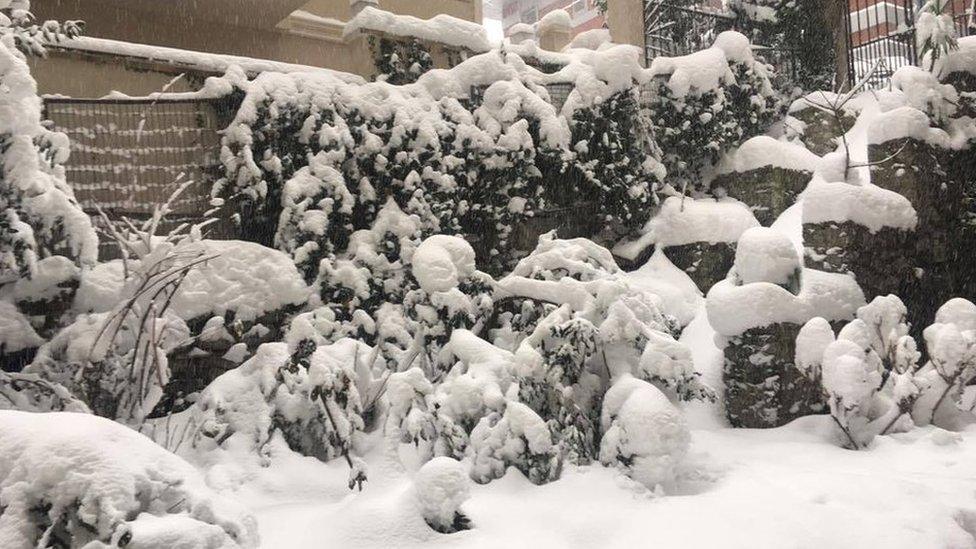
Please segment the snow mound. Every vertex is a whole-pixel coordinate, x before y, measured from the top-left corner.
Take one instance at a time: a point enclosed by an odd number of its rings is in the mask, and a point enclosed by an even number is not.
[[[264,314],[292,305],[299,305],[306,302],[310,294],[309,290],[290,257],[280,251],[249,242],[233,241],[203,240],[190,246],[189,251],[197,251],[205,256],[217,256],[190,271],[173,300],[172,311],[182,318],[188,320],[208,315],[224,316],[229,311],[234,311],[236,319],[246,322],[255,320]]]
[[[486,29],[482,25],[442,14],[426,20],[406,15],[401,15],[371,7],[366,7],[345,24],[344,38],[365,31],[374,31],[402,37],[408,37],[465,48],[475,52],[484,52],[491,49]]]
[[[635,259],[644,249],[653,244],[664,247],[685,245],[700,242],[706,242],[711,244],[736,242],[746,230],[760,225],[749,208],[741,202],[731,199],[693,199],[689,197],[668,197],[663,203],[659,212],[645,224],[642,236],[634,240],[618,244],[613,250],[614,254],[627,259]]]
[[[678,98],[693,94],[699,94],[717,89],[724,84],[734,81],[734,76],[730,68],[725,54],[721,48],[713,47],[684,56],[676,57],[655,57],[648,71],[650,77],[668,77],[667,84],[673,94]]]
[[[769,166],[790,170],[803,171],[812,173],[816,170],[820,158],[801,145],[779,140],[766,136],[757,136],[748,140],[734,151],[724,157],[716,169],[716,174],[726,174],[736,172],[745,172]]]
[[[13,288],[13,294],[16,301],[30,301],[37,302],[50,300],[59,296],[63,288],[61,285],[78,278],[81,271],[71,260],[63,256],[50,256],[36,262],[35,269],[30,278],[22,277],[15,282]]]
[[[576,35],[568,45],[568,49],[576,49],[581,48],[595,50],[599,49],[603,45],[611,43],[612,39],[609,29],[598,28],[584,31]],[[514,33],[514,25],[511,32]]]
[[[235,503],[212,493],[197,470],[185,461],[161,448],[142,435],[110,420],[86,414],[1,411],[0,416],[0,499],[4,504],[4,512],[0,516],[0,538],[5,548],[16,549],[40,546],[38,538],[50,525],[68,530],[60,535],[69,537],[73,547],[94,547],[121,546],[154,548],[191,547],[205,549],[255,548],[258,544],[257,526],[254,519]]]
[[[414,478],[415,493],[425,520],[437,529],[450,531],[454,524],[455,518],[460,512],[460,507],[470,496],[470,481],[463,465],[450,457],[441,456],[432,459],[423,465]]]
[[[712,47],[722,50],[728,62],[751,64],[754,60],[752,53],[752,46],[748,38],[743,34],[736,31],[723,31],[714,40]]]
[[[951,148],[951,140],[948,134],[943,130],[936,128],[930,127],[930,119],[925,113],[915,108],[906,106],[878,114],[867,129],[868,141],[870,145],[882,144],[895,139],[909,138],[924,142],[935,147]]]
[[[426,239],[417,247],[412,259],[412,273],[422,288],[429,293],[440,292],[445,292],[457,287],[459,282],[470,277],[476,271],[475,258],[475,252],[468,242],[459,237],[444,235],[434,235]]]
[[[955,72],[967,72],[972,74],[976,74],[976,36],[966,36],[958,39],[958,49],[951,51],[946,55],[937,59],[935,63],[934,72],[940,76],[946,76]]]
[[[690,445],[690,433],[680,413],[662,392],[649,383],[625,375],[608,390],[604,398],[601,423],[605,433],[601,441],[600,459],[603,464],[620,467],[635,480],[652,489],[659,485],[667,486],[674,482],[676,468],[687,453]]]
[[[944,120],[956,112],[959,99],[959,95],[956,89],[951,85],[941,83],[932,72],[913,66],[904,66],[895,71],[891,78],[891,83],[893,88],[902,92],[909,106],[927,113],[931,113],[936,120]]]
[[[750,329],[781,323],[792,323],[801,325],[817,315],[829,321],[852,319],[859,307],[865,304],[864,294],[853,278],[844,274],[829,273],[803,268],[801,291],[796,296],[779,285],[766,282],[737,285],[730,279],[723,280],[712,287],[706,297],[706,310],[709,322],[718,334],[731,337],[739,335]]]
[[[910,201],[901,194],[870,184],[852,184],[841,181],[835,182],[826,182],[820,178],[815,178],[804,192],[802,219],[804,224],[828,223],[832,222],[841,223],[849,221],[866,227],[873,233],[886,227],[905,230],[914,230],[918,221],[917,214]]]
[[[543,16],[537,24],[538,33],[543,34],[552,30],[572,30],[573,26],[572,16],[564,9],[554,9]]]
[[[780,285],[787,285],[802,267],[801,259],[794,245],[786,235],[774,229],[763,227],[753,227],[744,232],[738,240],[733,268],[741,284],[750,284],[756,282],[767,282]]]

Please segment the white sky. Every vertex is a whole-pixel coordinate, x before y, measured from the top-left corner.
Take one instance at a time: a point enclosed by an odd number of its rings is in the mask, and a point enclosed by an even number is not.
[[[483,23],[487,30],[489,39],[493,43],[500,43],[504,36],[503,31],[502,21],[498,19],[494,19],[484,18]]]

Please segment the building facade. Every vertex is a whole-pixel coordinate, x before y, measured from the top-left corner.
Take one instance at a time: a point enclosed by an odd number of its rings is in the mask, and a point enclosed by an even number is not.
[[[532,25],[541,20],[547,13],[559,9],[564,9],[571,15],[573,24],[573,34],[604,27],[606,20],[597,8],[594,0],[502,0],[502,22],[506,37],[514,25],[521,23]]]
[[[46,0],[32,2],[32,10],[38,20],[85,20],[85,36],[80,40],[51,45],[47,59],[34,60],[32,69],[41,93],[85,97],[100,97],[114,90],[130,95],[146,95],[169,85],[168,91],[190,91],[198,85],[203,76],[220,72],[232,64],[279,70],[287,69],[289,65],[332,69],[366,77],[373,76],[375,66],[367,35],[347,32],[348,23],[367,8],[420,19],[449,16],[471,24],[471,33],[482,31],[482,0],[221,0],[165,2],[155,0]],[[181,74],[185,76],[172,83],[174,77]]]

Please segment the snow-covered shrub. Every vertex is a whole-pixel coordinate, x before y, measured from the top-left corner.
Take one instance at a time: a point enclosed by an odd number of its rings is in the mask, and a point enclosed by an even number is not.
[[[414,490],[424,518],[431,527],[442,533],[451,533],[468,528],[469,519],[461,512],[460,507],[470,496],[469,478],[462,464],[456,460],[448,457],[437,457],[424,464],[414,477]]]
[[[419,76],[433,68],[433,60],[429,48],[417,38],[412,38],[401,40],[395,40],[385,36],[378,38],[370,34],[369,44],[373,54],[376,73],[376,79],[398,85],[406,84],[415,82]]]
[[[922,425],[934,423],[948,427],[956,426],[961,412],[958,407],[964,387],[971,384],[976,377],[976,304],[961,298],[953,298],[938,308],[933,324],[927,327],[923,333],[929,360],[915,375],[923,381],[924,388],[912,413],[915,422]]]
[[[120,293],[117,303],[107,312],[81,315],[42,347],[26,371],[61,384],[88,405],[95,414],[138,426],[154,408],[170,378],[169,354],[189,341],[190,334],[185,322],[170,310],[176,294],[190,271],[211,257],[171,242],[160,242],[145,254],[133,268]]]
[[[953,18],[952,2],[948,0],[927,0],[919,10],[915,20],[916,38],[920,58],[928,61],[927,68],[931,71],[935,69],[939,59],[944,57],[958,47],[956,27]]]
[[[609,381],[608,376],[631,375],[656,385],[676,398],[684,400],[714,398],[710,389],[701,383],[688,350],[674,339],[675,321],[661,312],[659,296],[631,287],[607,250],[584,239],[558,240],[550,236],[542,239],[534,252],[522,260],[511,274],[498,282],[502,291],[515,297],[500,318],[500,325],[495,331],[496,342],[514,350],[515,374],[521,400],[547,421],[571,461],[585,463],[595,459],[598,451],[600,401]]]
[[[17,282],[54,288],[62,279],[51,285],[50,270],[37,268],[40,261],[57,257],[80,266],[91,266],[97,259],[98,242],[89,217],[82,211],[65,179],[64,164],[70,151],[66,135],[48,130],[42,124],[42,103],[37,93],[37,85],[30,72],[25,55],[44,55],[43,41],[52,42],[79,34],[80,26],[77,22],[35,24],[27,1],[0,3],[0,87],[4,90],[0,97],[0,289],[6,294],[9,286]],[[35,326],[45,337],[58,320],[53,313],[63,312],[63,308],[46,308],[45,303],[59,296],[32,296],[16,291],[25,301],[37,303],[37,311],[31,314],[41,321]],[[74,287],[61,287],[70,294]],[[59,301],[70,303],[70,297]]]
[[[612,236],[630,233],[642,227],[648,218],[654,198],[652,192],[664,180],[665,170],[660,161],[660,152],[655,141],[647,111],[639,106],[639,93],[636,87],[618,93],[590,109],[581,109],[575,113],[572,122],[573,148],[579,157],[572,167],[582,172],[582,178],[592,184],[594,196],[583,196],[598,202],[600,214],[608,223],[615,221],[620,226],[610,227]]]
[[[416,325],[412,332],[419,335],[425,360],[432,375],[447,370],[450,366],[441,355],[441,350],[449,339],[453,330],[459,328],[468,329],[485,327],[493,309],[492,290],[492,281],[489,276],[476,270],[474,251],[466,241],[458,237],[442,235],[434,235],[424,240],[414,253],[412,260],[412,272],[420,287],[411,291],[405,296],[404,303],[408,316]]]
[[[105,419],[86,414],[58,413],[36,414],[3,410],[0,414],[0,499],[3,503],[0,519],[0,539],[5,549],[27,549],[35,547],[93,548],[124,547],[160,549],[174,547],[193,547],[203,549],[249,549],[258,547],[257,522],[237,504],[213,494],[194,467],[128,428]]]
[[[724,152],[741,141],[763,132],[772,122],[783,105],[770,82],[771,68],[752,56],[748,40],[734,30],[720,33],[712,47],[683,57],[655,57],[649,71],[654,80],[647,84],[646,99],[658,143],[663,153],[662,160],[670,179],[684,187],[694,188],[701,183],[703,171],[718,162]]]
[[[662,392],[652,385],[625,374],[613,384],[604,397],[601,421],[604,434],[600,444],[600,461],[606,465],[620,468],[629,476],[652,490],[660,485],[666,488],[673,484],[677,467],[687,453],[690,443],[690,433],[680,413]]]
[[[872,302],[858,309],[856,318],[844,326],[835,339],[833,330],[827,321],[818,317],[807,322],[799,332],[796,342],[796,365],[808,378],[821,386],[835,421],[846,437],[845,445],[856,449],[865,445],[876,435],[906,429],[911,426],[910,415],[925,383],[915,375],[919,356],[914,339],[908,334],[907,309],[896,295],[876,297]]]
[[[353,465],[353,477],[363,472],[349,454],[354,434],[363,430],[362,403],[357,385],[356,356],[362,356],[363,364],[371,354],[370,349],[358,342],[346,339],[330,345],[318,346],[313,337],[295,337],[293,343],[270,343],[260,346],[254,356],[239,367],[222,375],[205,389],[193,410],[198,431],[194,443],[199,448],[223,447],[231,451],[261,454],[271,437],[279,433],[293,451],[327,461],[343,455]]]
[[[832,83],[834,74],[834,25],[827,21],[825,5],[817,0],[796,0],[788,2],[780,2],[776,0],[731,0],[727,5],[736,17],[734,27],[747,36],[752,43],[770,48],[770,54],[784,56],[780,59],[789,69],[777,73],[778,87],[790,92],[795,86],[805,90],[826,90],[833,89]]]
[[[541,484],[558,478],[561,472],[562,463],[558,447],[553,441],[551,432],[544,421],[526,405],[515,401],[507,401],[502,412],[494,411],[483,417],[471,431],[468,452],[472,462],[471,476],[476,482],[485,483],[504,475],[508,467],[514,467],[535,484]]]
[[[83,413],[90,413],[88,406],[83,402],[74,397],[68,390],[59,384],[48,381],[34,374],[14,373],[7,373],[0,370],[0,410],[16,410],[34,412],[56,412],[61,411]]]

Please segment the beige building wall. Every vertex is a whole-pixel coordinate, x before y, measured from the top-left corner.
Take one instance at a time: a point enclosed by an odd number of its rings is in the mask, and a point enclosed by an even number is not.
[[[32,3],[36,19],[85,20],[85,36],[187,50],[247,57],[326,68],[371,77],[375,68],[367,40],[360,36],[344,40],[342,23],[350,18],[350,0],[208,0],[195,2],[150,0],[47,0]],[[32,68],[41,93],[86,97],[100,97],[115,90],[134,96],[158,91],[174,76],[188,68],[106,54],[91,54],[53,48],[47,59],[32,61]],[[380,0],[380,9],[427,18],[441,12],[472,21],[481,21],[481,0]],[[196,74],[190,67],[189,84],[179,83],[171,91],[182,91],[207,74]],[[290,16],[298,8],[318,17]],[[446,58],[434,48],[435,63]]]
[[[645,46],[643,23],[643,0],[610,0],[608,3],[607,24],[611,34],[612,42],[635,45],[643,50]]]

